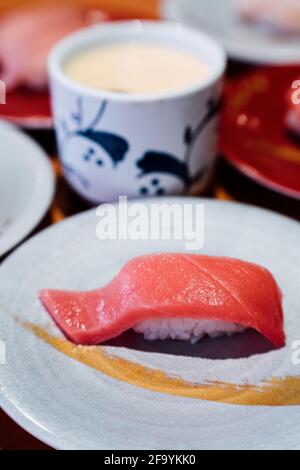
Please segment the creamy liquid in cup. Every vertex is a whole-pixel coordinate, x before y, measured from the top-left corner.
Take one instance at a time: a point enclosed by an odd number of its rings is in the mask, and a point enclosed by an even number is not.
[[[174,47],[146,43],[144,44],[132,42],[97,46],[78,53],[67,61],[64,68],[66,75],[73,80],[83,85],[96,89],[114,92],[136,94],[175,92],[194,86],[206,78],[210,68],[198,58],[190,53],[179,50]]]

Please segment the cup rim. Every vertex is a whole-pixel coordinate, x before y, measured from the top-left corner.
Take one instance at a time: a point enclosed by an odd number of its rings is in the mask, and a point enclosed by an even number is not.
[[[51,52],[48,59],[48,72],[51,79],[55,79],[66,87],[82,95],[94,98],[99,98],[117,102],[134,103],[160,101],[185,97],[192,95],[208,88],[221,78],[225,71],[227,60],[226,52],[222,46],[215,40],[205,33],[194,28],[186,26],[181,23],[166,21],[126,20],[101,24],[88,27],[80,30],[69,35],[58,42]],[[107,38],[112,32],[144,33],[142,32],[152,33],[155,38],[155,32],[163,32],[167,35],[172,36],[177,35],[179,42],[188,36],[200,45],[205,44],[211,50],[215,57],[215,67],[212,66],[207,78],[203,79],[190,87],[186,87],[177,91],[153,93],[140,93],[124,94],[90,87],[82,84],[68,77],[63,71],[62,64],[67,55],[80,49],[81,41],[89,43],[96,43],[99,38]]]

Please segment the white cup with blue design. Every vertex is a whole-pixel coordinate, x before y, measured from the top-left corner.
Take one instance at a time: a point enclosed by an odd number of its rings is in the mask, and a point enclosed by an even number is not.
[[[66,179],[79,194],[92,203],[116,201],[120,196],[137,197],[196,193],[205,187],[210,178],[216,157],[218,138],[218,122],[226,57],[224,51],[216,42],[200,32],[175,23],[130,21],[110,23],[82,30],[71,35],[59,42],[50,55],[49,63],[53,116],[62,167]]]

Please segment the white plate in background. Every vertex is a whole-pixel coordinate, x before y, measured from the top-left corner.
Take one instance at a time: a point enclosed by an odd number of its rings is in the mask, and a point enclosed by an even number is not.
[[[55,177],[49,159],[43,150],[31,139],[11,125],[1,121],[0,126],[0,256],[4,255],[30,233],[39,222],[45,214],[53,198],[55,186]]]
[[[231,0],[162,0],[161,14],[165,19],[178,21],[205,31],[223,44],[231,58],[255,63],[276,64],[284,63],[289,64],[300,62],[300,36],[294,37],[272,34],[267,29],[244,23],[240,19],[232,4]]]

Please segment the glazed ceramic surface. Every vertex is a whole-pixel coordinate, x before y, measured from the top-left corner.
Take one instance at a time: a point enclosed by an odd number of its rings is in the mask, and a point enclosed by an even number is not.
[[[300,70],[299,66],[264,67],[230,82],[226,89],[221,124],[221,134],[220,145],[222,153],[230,163],[253,180],[271,189],[300,200],[300,154],[298,138],[288,131],[286,124],[287,113],[291,106],[288,102],[288,94],[292,84],[300,74]]]
[[[0,140],[1,144],[0,163],[0,256],[5,254],[31,232],[46,212],[53,198],[55,185],[54,174],[47,156],[44,152],[35,142],[12,126],[1,120],[0,125]]]

